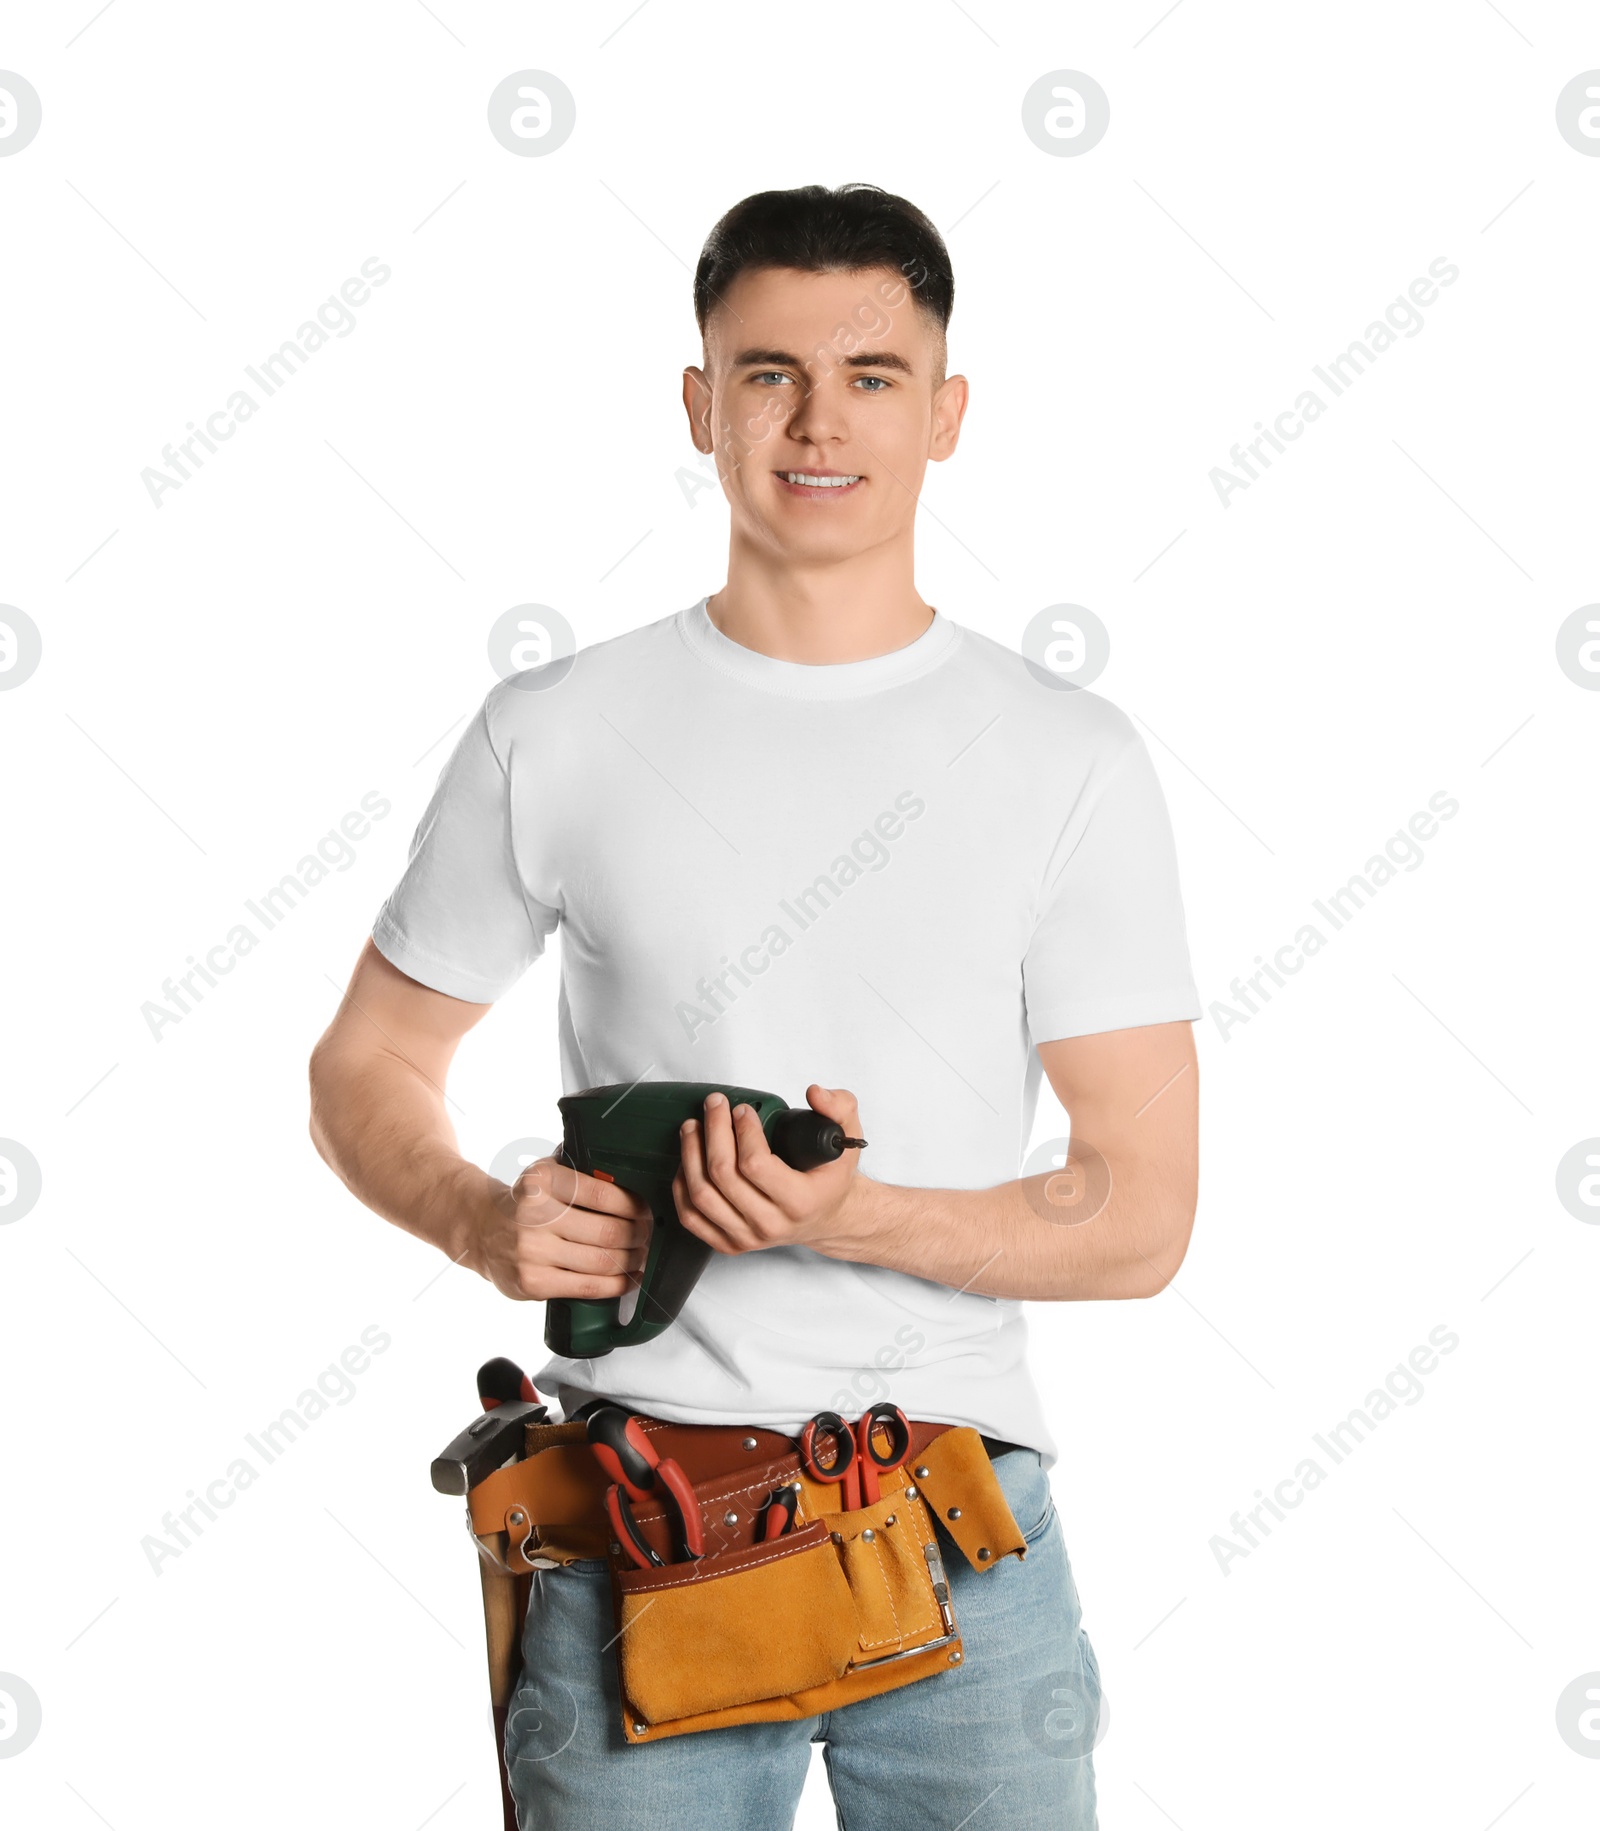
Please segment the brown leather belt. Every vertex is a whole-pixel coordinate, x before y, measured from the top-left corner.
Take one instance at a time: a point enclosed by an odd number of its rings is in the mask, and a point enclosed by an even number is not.
[[[756,1427],[677,1424],[648,1419],[649,1434],[659,1451],[678,1460],[692,1484],[750,1466],[752,1460],[786,1456],[797,1451],[795,1439],[785,1434]],[[1031,1446],[979,1433],[992,1460],[1011,1452],[1030,1450]],[[949,1425],[913,1421],[913,1454]],[[589,1411],[612,1401],[594,1400],[577,1409],[571,1421],[583,1420]]]
[[[529,1425],[526,1458],[485,1479],[469,1495],[469,1513],[485,1553],[490,1552],[493,1534],[505,1533],[504,1568],[511,1573],[608,1554],[614,1539],[603,1503],[608,1480],[589,1448],[586,1421],[580,1416],[558,1425]],[[760,1504],[776,1485],[797,1480],[811,1500],[813,1513],[827,1504],[825,1484],[813,1484],[800,1468],[797,1443],[786,1434],[761,1427],[678,1423],[635,1414],[659,1454],[679,1462],[723,1546],[753,1537]],[[662,1555],[673,1558],[670,1510],[665,1502],[643,1501],[632,1509],[641,1531]],[[927,1445],[954,1427],[944,1423],[911,1419],[913,1465]],[[1000,1439],[982,1438],[990,1459],[1025,1447]],[[727,1525],[729,1514],[739,1515],[736,1525]]]

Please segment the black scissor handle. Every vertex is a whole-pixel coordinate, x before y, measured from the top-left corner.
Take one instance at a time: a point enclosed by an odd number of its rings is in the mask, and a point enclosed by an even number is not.
[[[887,1470],[900,1466],[909,1456],[912,1438],[909,1420],[901,1408],[886,1401],[872,1405],[863,1417],[859,1435],[860,1446],[868,1458],[880,1469]],[[890,1432],[891,1452],[886,1456],[878,1454],[875,1441],[879,1424],[886,1426]]]
[[[800,1441],[802,1456],[816,1479],[826,1482],[836,1481],[843,1477],[853,1464],[856,1454],[856,1436],[851,1427],[839,1413],[832,1411],[821,1411],[808,1420],[802,1430]],[[832,1445],[829,1459],[825,1460],[819,1452],[819,1439]]]

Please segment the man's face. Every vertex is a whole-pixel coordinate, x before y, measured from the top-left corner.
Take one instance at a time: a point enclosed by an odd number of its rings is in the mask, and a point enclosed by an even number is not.
[[[706,322],[706,367],[685,370],[684,398],[697,448],[714,454],[737,531],[788,561],[822,563],[844,560],[909,533],[926,465],[953,452],[966,402],[964,377],[942,378],[943,340],[902,276],[890,267],[817,274],[784,269],[747,270],[736,278]]]

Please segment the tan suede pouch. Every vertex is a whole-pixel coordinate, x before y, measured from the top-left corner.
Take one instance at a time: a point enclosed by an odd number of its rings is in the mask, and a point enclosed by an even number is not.
[[[856,1651],[857,1635],[850,1591],[827,1528],[821,1521],[778,1539],[655,1569],[622,1569],[617,1578],[620,1593],[620,1667],[624,1694],[636,1720],[652,1724],[784,1696],[842,1676]]]
[[[947,1526],[975,1570],[1025,1548],[977,1432],[955,1428],[940,1435],[907,1467],[885,1475],[879,1502],[851,1511],[838,1511],[839,1488],[800,1477],[802,1496],[794,1527],[782,1539],[650,1570],[615,1565],[624,1735],[631,1743],[741,1723],[811,1716],[948,1670],[963,1658],[929,1503],[943,1500]]]
[[[829,1516],[816,1523],[829,1529],[847,1581],[856,1624],[856,1639],[851,1662],[853,1669],[922,1645],[947,1633],[936,1596],[935,1576],[944,1581],[935,1532],[921,1501],[896,1484],[871,1506]]]
[[[966,1426],[941,1431],[908,1465],[884,1474],[880,1501],[842,1512],[839,1488],[796,1473],[801,1492],[794,1525],[784,1537],[645,1570],[612,1555],[623,1732],[630,1744],[735,1724],[809,1717],[947,1671],[963,1658],[933,1516],[937,1516],[973,1569],[982,1571],[1027,1549],[978,1433]],[[696,1490],[707,1502],[707,1537],[731,1496],[726,1482]]]

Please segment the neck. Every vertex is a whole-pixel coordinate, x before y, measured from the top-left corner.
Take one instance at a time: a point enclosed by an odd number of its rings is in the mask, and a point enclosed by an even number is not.
[[[935,614],[915,590],[910,543],[891,543],[837,562],[798,565],[735,537],[730,545],[728,583],[708,600],[707,612],[717,630],[742,646],[777,659],[812,665],[843,663],[873,658],[908,646],[927,631]]]

